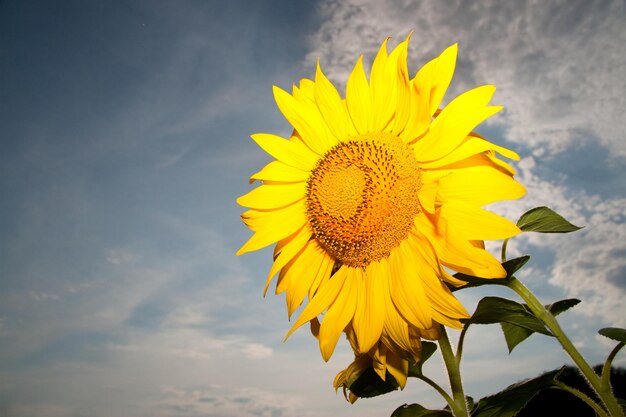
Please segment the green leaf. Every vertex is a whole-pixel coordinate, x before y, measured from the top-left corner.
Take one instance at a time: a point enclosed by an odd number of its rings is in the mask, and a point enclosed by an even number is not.
[[[437,344],[432,342],[422,341],[421,356],[420,360],[417,362],[413,362],[409,361],[409,365],[408,376],[415,377],[422,375],[422,367],[426,360],[432,356],[437,349]]]
[[[484,297],[479,303],[473,315],[465,322],[475,324],[508,323],[525,328],[534,332],[538,332],[547,335],[552,335],[542,322],[527,309],[524,305],[511,300],[498,297]]]
[[[445,410],[429,410],[418,404],[404,404],[396,409],[392,414],[391,417],[451,417],[454,415],[450,412]]]
[[[501,325],[506,341],[509,353],[520,343],[534,333],[532,330],[509,323],[501,323]],[[547,309],[555,316],[578,304],[581,301],[577,299],[565,299],[546,306]],[[526,305],[522,304],[527,311],[531,312]]]
[[[454,274],[455,278],[468,282],[468,285],[461,287],[456,287],[452,286],[449,288],[453,291],[465,288],[476,287],[484,285],[506,285],[515,272],[516,272],[527,263],[530,258],[529,256],[523,256],[518,258],[512,259],[501,264],[507,273],[506,278],[492,279],[487,279],[473,276],[461,273]]]
[[[387,371],[384,382],[371,366],[370,367],[361,374],[348,388],[353,393],[359,397],[364,398],[369,398],[386,394],[387,393],[399,389],[399,385],[393,376]]]
[[[537,207],[528,211],[521,216],[516,225],[523,231],[526,232],[530,231],[544,233],[566,233],[575,231],[582,228],[572,224],[548,207]]]
[[[528,379],[512,385],[497,394],[480,399],[476,407],[471,414],[472,417],[513,417],[526,405],[529,400],[541,390],[555,386],[555,381],[563,368],[561,368],[544,374],[532,379]]]
[[[626,329],[620,328],[604,328],[599,330],[599,334],[616,341],[626,343]]]

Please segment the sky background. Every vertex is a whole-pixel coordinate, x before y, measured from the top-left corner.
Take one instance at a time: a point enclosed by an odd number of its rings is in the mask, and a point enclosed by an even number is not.
[[[344,340],[328,363],[323,363],[316,342],[304,327],[283,344],[289,326],[283,296],[261,297],[272,249],[237,257],[233,255],[251,234],[240,221],[235,199],[249,190],[248,177],[271,159],[248,138],[251,133],[266,132],[288,136],[290,128],[273,103],[272,84],[286,89],[303,77],[313,78],[316,59],[340,89],[361,52],[367,67],[385,36],[393,47],[413,30],[409,59],[411,74],[451,44],[460,43],[457,70],[445,103],[466,89],[488,83],[498,86],[493,102],[506,108],[478,130],[491,140],[520,153],[517,179],[529,189],[523,200],[494,205],[491,209],[514,221],[529,208],[546,204],[585,229],[570,235],[524,235],[509,244],[510,257],[531,254],[531,262],[519,276],[545,303],[576,296],[584,301],[561,318],[564,328],[591,363],[601,363],[614,345],[595,334],[602,326],[626,327],[626,187],[626,2],[617,0],[509,1],[415,1],[367,0],[331,1],[69,1],[3,0],[0,9],[0,417],[208,417],[385,416],[407,401],[440,408],[444,402],[426,385],[411,379],[404,391],[350,405],[332,389],[332,378],[353,359]],[[479,398],[517,381],[569,362],[555,341],[535,335],[509,355],[498,326],[474,326],[468,333],[462,370],[467,394]],[[489,288],[457,292],[470,312],[486,293],[516,298],[513,293]],[[445,385],[439,356],[427,363],[426,373]],[[615,363],[626,366],[623,353]]]

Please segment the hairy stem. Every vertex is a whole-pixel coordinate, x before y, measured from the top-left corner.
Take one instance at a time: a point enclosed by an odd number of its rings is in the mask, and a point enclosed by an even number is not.
[[[447,371],[453,396],[453,402],[450,406],[455,417],[469,417],[469,413],[462,384],[462,381],[460,371],[460,362],[455,355],[453,351],[445,328],[443,327],[442,336],[439,340],[440,349]]]
[[[555,383],[560,389],[565,391],[577,397],[593,408],[596,413],[598,417],[610,417],[605,410],[592,399],[588,396],[580,391],[563,383],[559,381],[555,381]]]
[[[450,407],[452,410],[455,404],[454,400],[445,390],[434,381],[427,377],[423,375],[416,375],[416,378],[420,379],[425,382],[436,390],[445,400]]]
[[[557,339],[584,376],[589,384],[597,394],[611,417],[624,417],[624,414],[616,399],[608,386],[604,386],[600,378],[586,361],[570,340],[566,335],[555,318],[543,305],[528,288],[526,288],[516,277],[512,277],[507,285],[517,293],[527,304],[531,310],[550,330]]]

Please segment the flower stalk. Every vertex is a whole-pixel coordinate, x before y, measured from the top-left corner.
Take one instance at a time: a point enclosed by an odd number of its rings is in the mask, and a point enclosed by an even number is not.
[[[605,408],[611,417],[624,417],[624,413],[619,405],[608,384],[603,384],[600,378],[575,347],[560,326],[557,320],[524,284],[515,277],[511,277],[507,285],[523,299],[537,318],[543,322],[557,339],[584,376],[589,384],[597,394]],[[595,405],[589,404],[595,409]]]
[[[463,388],[460,370],[460,358],[455,355],[451,346],[445,327],[442,332],[442,336],[439,340],[439,344],[443,360],[445,364],[448,375],[453,396],[453,403],[449,404],[455,417],[469,417],[469,413]]]

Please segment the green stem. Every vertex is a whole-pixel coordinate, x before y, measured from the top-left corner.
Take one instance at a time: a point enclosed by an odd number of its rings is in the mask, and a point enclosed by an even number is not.
[[[541,303],[530,290],[528,290],[516,277],[511,277],[508,286],[516,292],[527,304],[533,313],[548,327],[577,366],[586,379],[589,384],[597,394],[610,416],[617,417],[624,417],[624,413],[616,400],[609,387],[603,385],[600,378],[586,361],[563,331],[555,318]]]
[[[577,397],[593,408],[597,416],[602,417],[610,417],[604,409],[600,406],[592,399],[588,396],[577,389],[571,387],[559,381],[555,381],[555,383],[560,389],[565,391]]]
[[[506,253],[507,245],[509,240],[508,238],[503,241],[503,242],[501,250],[501,263],[504,263],[506,260]]]
[[[617,354],[621,348],[625,346],[626,343],[620,342],[612,351],[607,358],[603,367],[601,376],[602,380],[603,387],[609,387],[611,390],[610,375],[612,362],[614,358]]]
[[[455,417],[469,417],[465,395],[463,389],[460,371],[460,363],[457,359],[453,351],[445,328],[442,328],[442,335],[439,341],[440,350],[447,370],[454,401],[450,406]]]
[[[463,350],[463,345],[465,336],[470,325],[470,323],[466,323],[461,331],[458,342],[456,357],[457,362],[460,364],[462,356]]]
[[[431,386],[443,397],[450,407],[452,410],[455,404],[454,399],[440,386],[434,381],[429,378],[425,376],[420,374],[421,375],[415,375],[416,378],[420,379],[425,382]]]

